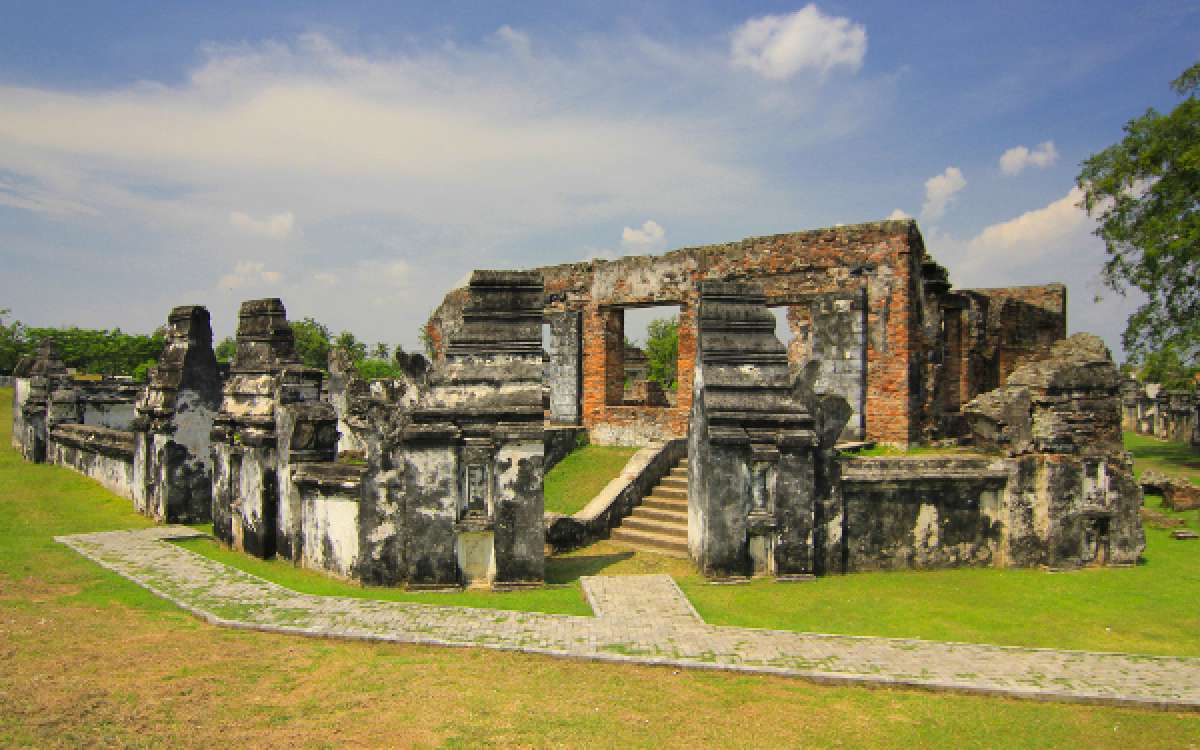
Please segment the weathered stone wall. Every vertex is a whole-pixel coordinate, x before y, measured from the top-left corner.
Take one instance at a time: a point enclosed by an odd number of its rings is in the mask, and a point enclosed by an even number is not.
[[[1185,443],[1200,447],[1200,398],[1195,393],[1181,390],[1168,390],[1159,384],[1142,384],[1130,377],[1121,382],[1122,416],[1122,429],[1171,441]]]
[[[705,281],[700,285],[699,314],[699,363],[694,376],[690,432],[688,438],[688,547],[693,559],[707,577],[814,574],[813,527],[817,497],[814,449],[818,445],[814,419],[796,398],[785,349],[774,333],[775,321],[759,284]]]
[[[50,427],[46,461],[50,463],[66,466],[97,481],[114,493],[126,498],[133,498],[137,492],[134,477],[134,449],[133,436],[131,432],[78,424],[60,424]]]
[[[135,436],[135,508],[162,522],[198,523],[211,520],[212,500],[212,462],[211,431],[222,399],[222,382],[212,345],[210,317],[206,308],[195,305],[175,307],[168,316],[164,349],[136,406],[137,417],[131,426]]]
[[[1009,487],[1008,563],[1014,565],[1043,565],[1069,567],[1095,563],[1133,564],[1146,544],[1140,520],[1141,491],[1132,476],[1132,460],[1122,445],[1119,376],[1107,350],[1097,337],[1080,333],[1054,344],[1045,358],[1029,362],[1010,373],[1007,384],[972,401],[964,410],[977,445],[985,449],[1004,453],[1016,460]]]
[[[789,353],[792,369],[801,370],[812,358],[822,363],[819,385],[843,396],[854,410],[845,435],[901,445],[936,434],[944,425],[960,430],[959,406],[975,395],[999,385],[1013,368],[1065,334],[1065,289],[1058,285],[950,293],[944,269],[926,258],[923,242],[914,221],[887,221],[743,240],[735,243],[681,249],[662,255],[544,267],[547,318],[568,312],[580,315],[580,363],[563,359],[551,385],[552,411],[575,404],[566,394],[555,408],[555,389],[582,382],[581,417],[596,443],[637,444],[686,433],[695,363],[697,286],[704,280],[753,281],[762,284],[769,307],[788,307],[789,324],[797,335]],[[623,309],[663,305],[678,306],[680,323],[679,388],[676,403],[665,407],[626,407],[624,395]],[[437,351],[454,331],[466,291],[455,290],[431,318],[426,328]]]
[[[444,352],[430,376],[429,387],[399,435],[392,461],[401,469],[405,538],[403,577],[415,586],[480,585],[507,586],[539,584],[544,578],[543,509],[544,440],[541,390],[543,363],[541,332],[544,296],[541,274],[534,272],[475,271],[458,317],[445,341]]]
[[[1004,564],[1004,530],[1008,522],[1004,495],[1010,468],[1002,458],[923,458],[887,457],[847,459],[840,462],[841,508],[829,518],[826,533],[831,542],[828,570],[845,572],[869,570],[904,569],[999,565]]]

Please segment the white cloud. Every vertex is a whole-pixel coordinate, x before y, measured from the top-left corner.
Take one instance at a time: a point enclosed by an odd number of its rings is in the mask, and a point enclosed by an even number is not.
[[[1086,212],[1079,206],[1084,193],[1076,186],[1063,197],[1042,208],[1029,211],[1013,219],[985,227],[967,246],[969,253],[987,256],[993,254],[1004,257],[1006,262],[1019,262],[1022,258],[1032,260],[1046,246],[1078,232],[1083,228],[1092,228]]]
[[[911,215],[899,208],[895,208],[887,218],[889,220],[903,220],[912,218]]]
[[[230,213],[229,219],[232,226],[249,234],[275,239],[283,239],[293,232],[295,215],[291,212],[272,215],[260,220],[252,218],[246,213],[235,211]]]
[[[925,183],[926,196],[921,211],[922,219],[937,220],[943,216],[948,205],[967,184],[962,172],[957,167],[949,166],[944,172],[929,179]]]
[[[660,245],[665,238],[665,231],[663,227],[653,220],[646,220],[640,229],[625,227],[622,233],[622,245],[628,248],[643,250]]]
[[[1007,175],[1016,175],[1023,171],[1026,167],[1033,166],[1040,168],[1045,168],[1056,162],[1059,156],[1053,141],[1045,141],[1032,150],[1022,145],[1007,149],[1000,158],[999,163],[1002,172]]]
[[[515,54],[525,57],[531,56],[531,39],[527,33],[517,30],[508,25],[501,25],[494,34],[495,38],[510,47]]]
[[[281,281],[282,277],[280,272],[266,269],[265,263],[258,261],[239,261],[232,272],[221,277],[218,282],[218,287],[226,289],[233,289],[266,285],[274,285]]]
[[[848,18],[826,15],[812,3],[788,15],[768,15],[748,20],[733,32],[731,58],[734,66],[747,68],[768,79],[784,81],[805,68],[825,74],[840,66],[856,72],[860,69],[867,49],[867,34],[864,27]]]
[[[458,276],[474,267],[520,267],[579,259],[593,248],[618,247],[611,231],[632,216],[658,216],[708,227],[732,221],[753,230],[785,210],[797,229],[817,221],[794,213],[796,190],[778,190],[774,173],[788,159],[882,119],[870,114],[890,106],[891,81],[850,79],[836,90],[798,79],[785,90],[728,66],[728,48],[705,39],[660,41],[635,32],[562,39],[544,49],[512,27],[467,45],[412,38],[391,51],[348,52],[321,35],[307,35],[288,41],[205,48],[200,66],[178,81],[78,89],[0,84],[0,210],[0,247],[21,247],[25,276],[0,273],[0,290],[26,320],[42,315],[138,330],[180,300],[208,302],[216,325],[231,328],[241,296],[266,283],[297,315],[310,315],[370,340],[415,335],[415,326],[395,326],[394,320],[423,321]],[[107,283],[115,302],[100,309],[81,281],[114,268],[137,269]],[[630,228],[653,244],[655,231],[644,224]],[[82,280],[68,292],[59,280],[69,273]],[[40,275],[53,267],[63,269],[54,281]],[[196,269],[200,280],[172,269]],[[788,99],[765,104],[766,93]],[[404,269],[383,267],[400,259]]]

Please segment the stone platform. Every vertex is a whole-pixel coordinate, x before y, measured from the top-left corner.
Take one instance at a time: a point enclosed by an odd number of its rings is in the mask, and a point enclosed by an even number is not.
[[[190,552],[168,540],[202,536],[187,527],[164,527],[57,537],[58,542],[215,625],[293,634],[452,646],[471,646],[586,659],[786,675],[832,684],[857,684],[977,693],[1029,699],[1200,711],[1200,659],[1022,648],[871,637],[838,636],[707,625],[668,575],[584,577],[582,586],[596,617],[585,617],[317,596],[298,593]]]

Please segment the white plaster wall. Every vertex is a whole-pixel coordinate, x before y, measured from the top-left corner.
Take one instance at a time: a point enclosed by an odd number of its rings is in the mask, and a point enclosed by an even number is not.
[[[135,413],[135,406],[133,402],[128,403],[106,404],[85,404],[82,423],[86,425],[100,426],[112,429],[127,430],[134,419]]]
[[[13,385],[13,395],[12,430],[11,441],[14,448],[21,449],[25,434],[25,425],[22,413],[22,407],[27,400],[29,395],[30,386],[28,378],[14,378]]]
[[[303,490],[303,551],[302,564],[306,567],[329,571],[344,577],[350,577],[359,556],[358,514],[359,506],[357,494],[337,494],[315,488]]]
[[[97,453],[93,453],[50,441],[47,450],[47,462],[65,466],[93,479],[115,494],[133,500],[135,483],[133,463]]]

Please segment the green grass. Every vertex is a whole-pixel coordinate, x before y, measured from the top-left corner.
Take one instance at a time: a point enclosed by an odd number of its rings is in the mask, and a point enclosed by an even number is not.
[[[1150,469],[1174,476],[1190,479],[1193,483],[1200,484],[1200,452],[1185,444],[1160,440],[1156,438],[1125,431],[1124,439],[1125,447],[1135,455],[1135,474],[1140,476],[1141,472]]]
[[[639,449],[630,447],[586,445],[573,451],[546,474],[544,482],[545,504],[546,511],[567,515],[571,515],[583,509],[609,482],[620,474],[628,460]]]

